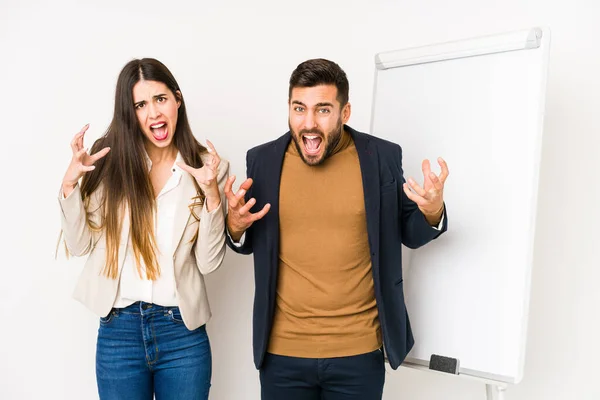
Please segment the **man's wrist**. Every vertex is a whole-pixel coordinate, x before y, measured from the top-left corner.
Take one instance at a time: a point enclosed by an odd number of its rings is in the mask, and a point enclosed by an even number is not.
[[[444,205],[442,204],[441,208],[437,211],[432,213],[424,212],[423,213],[424,216],[427,221],[431,226],[438,226],[442,218],[444,210]]]
[[[233,241],[237,243],[239,242],[241,238],[245,231],[246,230],[237,230],[232,228],[228,222],[226,225],[226,226],[228,233],[232,240]]]

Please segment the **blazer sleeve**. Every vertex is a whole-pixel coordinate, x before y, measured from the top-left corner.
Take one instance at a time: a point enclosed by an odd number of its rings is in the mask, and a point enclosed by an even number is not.
[[[243,238],[240,243],[236,245],[232,240],[229,234],[226,235],[227,244],[234,252],[247,255],[252,254],[253,250],[252,240],[253,226],[252,226],[245,231]],[[253,197],[253,192],[254,184],[256,183],[254,167],[253,158],[250,150],[246,156],[246,176],[253,179],[253,185],[247,192],[245,196],[245,200],[246,202]],[[251,210],[252,212],[256,212],[256,210]],[[256,204],[254,207],[256,208]]]
[[[217,179],[221,201],[220,206],[208,213],[206,203],[205,203],[200,214],[200,219],[196,244],[194,249],[197,266],[202,274],[208,274],[220,267],[224,259],[226,248],[225,217],[225,213],[227,209],[226,200],[224,194],[224,187],[229,175],[229,163],[225,160],[221,160],[218,170],[218,175]]]
[[[93,236],[87,220],[87,211],[84,205],[79,184],[77,184],[72,192],[65,199],[61,190],[58,198],[61,211],[61,226],[64,239],[68,252],[75,256],[82,256],[87,254],[92,250]]]

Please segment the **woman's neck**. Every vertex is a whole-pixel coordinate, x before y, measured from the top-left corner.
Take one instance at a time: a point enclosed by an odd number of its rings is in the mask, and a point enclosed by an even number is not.
[[[172,144],[164,148],[160,148],[150,143],[146,142],[145,144],[145,148],[148,155],[153,164],[153,165],[160,164],[163,162],[168,161],[172,162],[176,159],[178,151],[176,147]]]

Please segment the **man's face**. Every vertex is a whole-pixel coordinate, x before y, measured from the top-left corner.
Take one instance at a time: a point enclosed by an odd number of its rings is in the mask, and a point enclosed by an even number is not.
[[[289,101],[289,127],[296,146],[301,157],[306,164],[312,166],[321,164],[331,153],[341,138],[343,125],[347,122],[350,116],[350,103],[345,104],[343,108],[337,99],[337,89],[335,85],[319,85],[312,87],[297,87],[292,89]]]

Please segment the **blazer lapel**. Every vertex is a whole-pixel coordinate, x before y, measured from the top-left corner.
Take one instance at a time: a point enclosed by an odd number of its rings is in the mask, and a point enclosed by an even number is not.
[[[279,235],[279,208],[280,184],[283,162],[287,148],[291,139],[291,134],[288,132],[274,142],[271,153],[267,159],[267,176],[265,188],[265,202],[271,203],[271,208],[265,217],[267,238],[268,252],[274,272],[277,271],[278,264],[280,236]]]
[[[189,205],[194,201],[191,199],[197,195],[196,188],[193,181],[194,178],[188,173],[184,171],[181,171],[182,175],[178,187],[173,190],[181,191],[181,195],[180,199],[175,206],[174,223],[172,241],[172,254],[174,254],[181,240],[190,217],[192,217]],[[196,213],[199,214],[200,210]]]
[[[376,148],[367,135],[363,134],[345,126],[345,129],[351,134],[357,150],[361,171],[364,195],[369,242],[371,253],[378,257],[380,216],[380,190],[379,167],[378,154]]]

